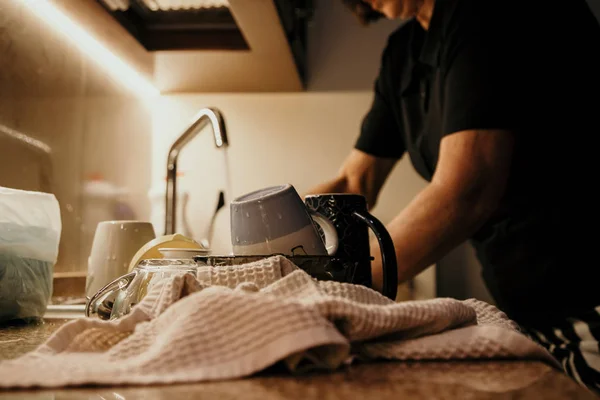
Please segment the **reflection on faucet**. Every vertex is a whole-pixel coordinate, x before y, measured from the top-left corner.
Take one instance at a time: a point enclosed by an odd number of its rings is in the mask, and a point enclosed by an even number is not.
[[[177,160],[180,152],[209,122],[212,126],[215,144],[217,148],[220,148],[228,146],[225,124],[224,120],[220,111],[214,108],[202,108],[194,117],[191,124],[177,140],[172,145],[168,155],[167,170],[166,204],[165,223],[165,235],[174,234],[176,226],[176,190],[177,168]]]

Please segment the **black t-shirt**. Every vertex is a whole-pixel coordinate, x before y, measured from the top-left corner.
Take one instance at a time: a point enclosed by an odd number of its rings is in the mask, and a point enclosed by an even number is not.
[[[520,2],[516,8],[501,0],[437,0],[427,32],[414,19],[406,22],[391,35],[383,55],[372,106],[365,118],[355,148],[376,156],[394,158],[408,154],[415,169],[425,180],[431,180],[438,161],[440,142],[444,136],[465,130],[480,129],[504,129],[514,133],[516,141],[507,189],[500,208],[471,239],[483,268],[484,280],[499,306],[513,318],[527,325],[540,325],[600,305],[600,268],[595,249],[600,246],[599,219],[600,199],[597,193],[599,153],[595,140],[600,133],[600,40],[600,27],[584,0],[571,0],[567,2]]]

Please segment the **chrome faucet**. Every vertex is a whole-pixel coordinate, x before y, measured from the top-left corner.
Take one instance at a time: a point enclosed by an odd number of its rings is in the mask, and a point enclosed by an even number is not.
[[[167,172],[166,201],[165,226],[165,235],[167,235],[175,233],[176,223],[176,190],[177,168],[177,160],[180,152],[207,124],[211,123],[216,147],[219,148],[228,146],[225,123],[220,111],[215,108],[202,108],[194,117],[191,124],[189,126],[172,145],[168,153]]]

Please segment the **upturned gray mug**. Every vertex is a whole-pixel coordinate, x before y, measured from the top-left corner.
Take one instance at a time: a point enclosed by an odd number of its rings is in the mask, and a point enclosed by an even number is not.
[[[231,214],[231,238],[234,255],[268,255],[272,254],[295,255],[333,255],[337,250],[338,242],[336,229],[331,222],[321,215],[308,210],[294,187],[290,184],[267,187],[235,198],[230,204]],[[314,222],[318,224],[324,232],[324,242],[315,226]]]

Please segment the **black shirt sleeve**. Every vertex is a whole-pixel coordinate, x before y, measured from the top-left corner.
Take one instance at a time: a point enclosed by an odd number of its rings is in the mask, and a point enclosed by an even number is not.
[[[391,106],[389,92],[390,85],[387,81],[389,78],[387,71],[389,69],[386,55],[389,50],[385,50],[382,59],[379,75],[375,81],[373,102],[370,109],[363,119],[360,134],[355,144],[355,148],[373,156],[400,159],[405,151],[405,147],[401,130],[394,116],[393,108]]]
[[[444,74],[443,95],[444,111],[442,119],[442,136],[463,130],[478,129],[496,129],[517,130],[521,127],[525,99],[532,100],[527,82],[529,64],[528,59],[527,42],[531,40],[524,18],[519,9],[515,9],[505,2],[494,0],[457,0],[440,4],[451,7],[443,11],[449,16],[444,22],[443,46],[440,55],[440,72]]]

